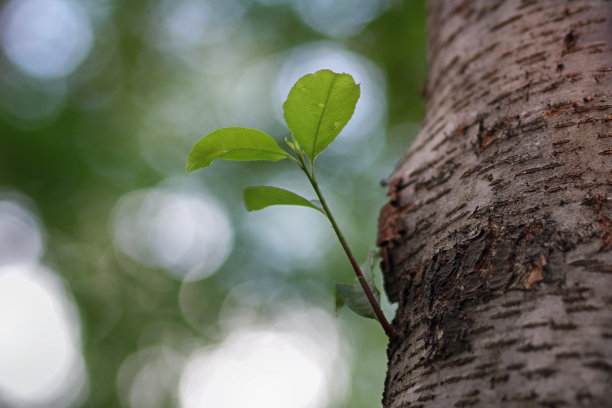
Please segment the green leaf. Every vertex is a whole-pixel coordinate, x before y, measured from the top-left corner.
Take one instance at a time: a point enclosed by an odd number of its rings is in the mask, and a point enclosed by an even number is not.
[[[294,151],[298,150],[296,144],[292,142],[287,138],[285,138],[285,143]]]
[[[366,260],[364,264],[360,265],[362,272],[366,278],[367,282],[373,286],[375,279],[375,271],[379,265],[381,260],[381,256],[377,251],[370,249],[368,252]]]
[[[353,114],[358,99],[360,95],[360,87],[349,74],[338,74],[328,70],[320,70],[313,74],[308,74],[299,79],[292,88],[283,106],[285,120],[294,137],[312,162],[336,137],[348,122]]]
[[[249,187],[244,190],[244,201],[248,211],[255,211],[274,205],[295,205],[307,207],[323,212],[321,209],[306,199],[294,193],[287,190],[275,187],[263,186],[256,187]]]
[[[364,317],[369,318],[376,319],[375,315],[365,293],[358,280],[355,280],[353,284],[336,283],[335,287],[336,307],[336,314],[338,314],[341,307],[345,304],[354,312]],[[380,302],[380,294],[371,281],[370,287],[377,301]]]
[[[235,127],[230,127],[217,130],[210,133],[202,138],[195,144],[190,153],[186,164],[186,168],[188,173],[198,169],[207,167],[216,159],[223,159],[240,161],[257,160],[277,161],[291,157],[288,153],[281,149],[273,138],[269,135],[261,131],[254,129]]]
[[[377,319],[366,296],[358,280],[356,278],[352,284],[337,283],[335,286],[335,308],[337,316],[342,308],[345,304],[354,312],[364,317]],[[380,303],[380,293],[375,285],[375,276],[374,271],[380,261],[380,257],[376,251],[370,250],[365,264],[361,265],[361,269],[372,292],[378,303]]]

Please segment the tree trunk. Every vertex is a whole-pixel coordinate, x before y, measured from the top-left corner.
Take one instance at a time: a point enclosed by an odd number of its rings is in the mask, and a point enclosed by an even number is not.
[[[386,291],[399,306],[394,324],[400,334],[388,347],[389,364],[384,397],[384,407],[612,407],[612,2],[600,0],[429,1],[429,72],[427,113],[418,138],[389,180],[391,198],[380,214],[379,231]]]

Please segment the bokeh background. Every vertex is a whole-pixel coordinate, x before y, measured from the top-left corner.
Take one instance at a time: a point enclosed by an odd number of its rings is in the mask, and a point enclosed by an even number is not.
[[[324,68],[353,74],[363,91],[353,119],[330,148],[318,159],[318,179],[360,262],[375,244],[377,214],[387,198],[380,181],[388,176],[416,134],[424,105],[418,91],[425,81],[425,16],[422,0],[13,0],[0,2],[0,407],[246,407],[255,408],[322,407],[380,407],[386,363],[386,338],[375,321],[363,319],[346,310],[334,317],[333,283],[352,281],[352,270],[324,217],[306,208],[276,207],[248,214],[241,201],[242,189],[250,185],[276,185],[313,197],[305,179],[291,163],[215,162],[210,168],[185,177],[184,163],[191,147],[202,136],[222,126],[258,127],[281,141],[288,134],[282,119],[282,104],[291,86],[301,75]],[[394,306],[384,303],[390,317]]]

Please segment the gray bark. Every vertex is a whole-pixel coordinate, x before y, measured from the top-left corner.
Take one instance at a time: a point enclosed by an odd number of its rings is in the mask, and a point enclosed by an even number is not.
[[[390,201],[380,213],[379,232],[386,291],[399,306],[394,324],[400,335],[388,345],[389,365],[384,398],[384,407],[612,407],[612,2],[601,0],[477,0],[429,1],[429,54],[428,109],[418,138],[389,180]]]

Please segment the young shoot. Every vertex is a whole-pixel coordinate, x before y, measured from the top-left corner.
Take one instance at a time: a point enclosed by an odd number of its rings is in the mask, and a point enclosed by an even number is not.
[[[344,304],[360,315],[378,320],[388,337],[395,337],[395,331],[384,316],[379,304],[380,294],[375,288],[371,265],[365,268],[368,278],[364,275],[334,217],[322,193],[315,176],[315,158],[330,145],[351,118],[360,95],[360,87],[348,73],[339,74],[325,69],[302,77],[295,83],[283,105],[285,120],[290,131],[290,138],[285,141],[293,155],[282,149],[271,136],[259,130],[237,127],[224,128],[212,132],[200,139],[192,149],[187,160],[186,167],[188,173],[208,166],[216,159],[243,161],[257,160],[276,161],[287,159],[292,160],[307,177],[314,190],[319,202],[311,201],[285,189],[267,186],[249,187],[244,191],[244,201],[249,212],[275,205],[297,205],[311,208],[323,214],[329,221],[356,274],[356,280],[352,285],[336,284],[336,309]]]

